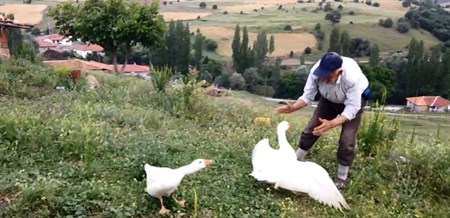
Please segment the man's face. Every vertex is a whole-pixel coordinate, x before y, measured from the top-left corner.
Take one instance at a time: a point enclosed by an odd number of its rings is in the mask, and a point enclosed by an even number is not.
[[[327,76],[322,78],[324,82],[328,84],[334,82],[342,72],[342,69],[340,68],[335,70]]]

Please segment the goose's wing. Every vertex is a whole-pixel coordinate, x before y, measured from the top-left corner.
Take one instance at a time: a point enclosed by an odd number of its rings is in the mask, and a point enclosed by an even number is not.
[[[269,144],[269,140],[266,138],[261,140],[257,143],[252,151],[252,161],[253,169],[259,169],[264,167],[265,166],[272,160],[273,156],[272,155],[278,150],[273,149]]]
[[[321,166],[316,164],[312,162],[299,162],[292,165],[289,169],[275,185],[276,187],[280,187],[286,189],[297,192],[303,192],[308,194],[312,198],[322,203],[340,210],[344,207],[346,209],[350,209],[342,195],[336,187],[326,171]]]
[[[252,162],[253,170],[250,175],[259,181],[268,181],[268,180],[272,181],[274,177],[273,175],[274,169],[277,165],[278,161],[277,160],[277,150],[273,149],[269,144],[269,139],[262,139],[257,143],[252,152]]]
[[[339,190],[338,190],[333,181],[329,176],[328,172],[324,168],[317,164],[312,162],[307,162],[305,167],[307,167],[309,172],[309,176],[311,180],[311,184],[307,193],[311,197],[316,200],[320,202],[335,208],[342,211],[342,207],[346,209],[350,209],[344,198]]]
[[[175,190],[181,182],[182,176],[174,170],[170,168],[152,166],[146,163],[144,167],[146,174],[147,191],[151,195],[160,195],[160,196],[169,194]]]

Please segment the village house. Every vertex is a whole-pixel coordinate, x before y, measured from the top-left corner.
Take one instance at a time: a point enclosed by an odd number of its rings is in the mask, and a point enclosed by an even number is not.
[[[9,58],[10,54],[8,46],[8,28],[29,29],[30,29],[34,26],[32,25],[18,23],[14,20],[10,20],[2,15],[0,17],[0,58]]]
[[[406,98],[407,102],[407,103],[406,107],[411,110],[417,112],[425,112],[429,111],[436,112],[448,112],[450,108],[450,101],[440,96],[419,96],[417,97],[412,97]]]

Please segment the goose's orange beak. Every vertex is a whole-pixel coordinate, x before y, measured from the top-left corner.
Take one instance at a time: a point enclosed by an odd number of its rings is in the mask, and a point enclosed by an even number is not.
[[[204,159],[204,162],[206,166],[210,165],[213,161],[214,160],[208,159]]]

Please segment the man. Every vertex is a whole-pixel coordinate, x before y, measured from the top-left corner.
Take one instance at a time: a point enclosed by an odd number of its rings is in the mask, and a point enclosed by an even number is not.
[[[356,61],[347,57],[342,57],[333,51],[326,54],[312,67],[305,86],[303,95],[293,104],[288,104],[281,106],[276,109],[276,114],[285,113],[290,113],[300,109],[311,103],[318,91],[321,95],[318,105],[311,119],[301,134],[300,138],[299,147],[296,153],[298,161],[303,161],[308,150],[313,146],[320,136],[324,134],[331,129],[338,126],[342,126],[337,153],[338,169],[337,177],[334,180],[336,186],[340,189],[344,188],[346,184],[349,168],[354,160],[356,137],[364,107],[370,92],[368,88],[369,83]]]

